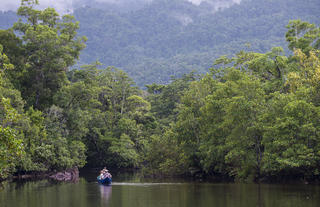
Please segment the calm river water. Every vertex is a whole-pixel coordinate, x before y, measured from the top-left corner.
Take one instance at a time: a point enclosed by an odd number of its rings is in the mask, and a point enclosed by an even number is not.
[[[101,206],[116,207],[212,207],[316,207],[320,207],[320,186],[314,185],[294,185],[240,184],[224,184],[188,182],[178,180],[157,182],[153,181],[143,181],[133,176],[130,177],[114,176],[112,186],[107,186],[99,185],[95,180],[96,175],[94,173],[82,175],[77,183],[56,183],[46,180],[22,182],[4,183],[0,189],[0,207],[97,207]]]

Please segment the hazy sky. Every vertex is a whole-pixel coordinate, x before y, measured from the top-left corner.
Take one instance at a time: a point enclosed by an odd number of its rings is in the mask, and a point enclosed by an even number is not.
[[[53,7],[59,12],[61,13],[65,13],[73,10],[73,5],[80,4],[80,6],[84,2],[90,2],[94,1],[99,2],[109,2],[116,3],[120,1],[135,1],[133,0],[39,0],[40,6],[40,8]],[[15,11],[20,5],[21,0],[1,0],[0,6],[0,10],[4,11],[9,10],[13,10]],[[199,4],[203,1],[207,1],[218,2],[220,3],[225,1],[230,3],[231,2],[238,3],[242,0],[186,0],[198,5]],[[153,1],[151,0],[144,0],[147,1]],[[89,5],[88,3],[86,4]]]
[[[71,9],[73,8],[73,2],[78,1],[76,0],[39,0],[40,6],[40,8],[54,7],[56,9],[60,12],[66,12]],[[1,0],[0,9],[0,10],[4,11],[8,10],[12,10],[14,11],[20,6],[21,0]]]

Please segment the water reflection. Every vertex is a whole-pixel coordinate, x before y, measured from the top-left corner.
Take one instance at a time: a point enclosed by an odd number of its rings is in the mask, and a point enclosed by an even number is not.
[[[102,203],[105,205],[107,205],[109,202],[110,197],[111,199],[112,191],[112,186],[101,185],[100,183],[99,187],[101,198]]]
[[[271,185],[263,184],[259,185],[255,184],[224,184],[183,182],[173,183],[167,182],[163,183],[159,182],[153,183],[124,180],[121,180],[115,177],[115,181],[112,186],[99,185],[93,178],[90,182],[81,177],[78,183],[55,183],[47,180],[23,182],[3,183],[4,190],[0,190],[0,207],[55,207],[59,206],[78,207],[97,207],[101,206],[114,207],[130,207],[134,206],[145,207],[205,207],[210,206],[217,207],[221,206],[228,207],[299,207],[316,207],[320,206],[320,186],[316,185]]]
[[[258,200],[257,207],[263,207],[263,200],[261,196],[261,186],[259,182],[258,187]]]
[[[0,192],[5,189],[5,184],[6,186],[7,182],[0,182]]]

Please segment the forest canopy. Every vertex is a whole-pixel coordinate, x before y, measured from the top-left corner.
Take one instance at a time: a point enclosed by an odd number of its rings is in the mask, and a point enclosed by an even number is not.
[[[21,18],[9,30],[0,30],[0,179],[4,179],[14,174],[47,172],[85,166],[105,166],[117,168],[131,168],[140,169],[145,176],[173,176],[216,177],[244,181],[253,181],[289,178],[309,180],[319,179],[320,168],[320,49],[320,29],[317,25],[299,20],[289,21],[285,37],[291,54],[286,56],[282,47],[275,47],[267,52],[241,51],[232,57],[220,56],[206,74],[187,73],[180,77],[172,77],[170,83],[165,85],[155,83],[146,85],[146,90],[139,89],[127,73],[114,67],[103,68],[99,62],[74,68],[88,38],[76,35],[80,25],[73,16],[67,15],[61,16],[52,8],[41,10],[34,9],[38,2],[31,0],[23,0],[18,12]]]
[[[232,56],[242,50],[266,53],[273,47],[283,47],[286,55],[291,53],[287,46],[285,35],[288,22],[295,19],[320,25],[320,5],[318,0],[241,0],[241,4],[235,4],[217,9],[218,4],[222,2],[232,2],[228,0],[207,0],[198,5],[193,4],[187,0],[156,0],[152,1],[138,0],[99,1],[99,5],[96,1],[82,0],[83,3],[75,3],[72,15],[78,20],[80,27],[77,31],[79,35],[87,37],[86,48],[80,53],[80,57],[74,69],[84,64],[90,64],[98,60],[106,66],[114,66],[124,70],[142,89],[147,83],[168,84],[171,80],[171,76],[180,77],[195,70],[199,73],[206,73],[214,61],[222,55]],[[10,11],[5,12],[0,12],[0,28],[8,29],[18,18]],[[109,3],[105,2],[119,2],[117,3]]]

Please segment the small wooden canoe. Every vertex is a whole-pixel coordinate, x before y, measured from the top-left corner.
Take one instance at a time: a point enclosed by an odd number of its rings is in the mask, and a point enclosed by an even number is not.
[[[102,180],[100,176],[98,176],[97,179],[98,183],[107,185],[111,185],[112,182],[112,178],[107,177],[103,179]]]

